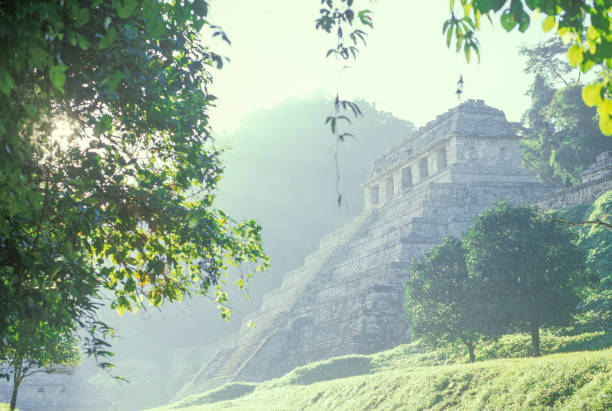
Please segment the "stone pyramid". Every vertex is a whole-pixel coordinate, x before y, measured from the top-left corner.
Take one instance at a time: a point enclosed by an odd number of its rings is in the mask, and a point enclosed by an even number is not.
[[[280,376],[298,366],[340,355],[373,353],[410,341],[410,329],[404,306],[404,284],[410,262],[448,235],[459,235],[469,226],[474,215],[489,207],[493,201],[507,199],[514,203],[529,203],[551,189],[538,183],[535,177],[521,167],[519,141],[503,112],[485,105],[482,100],[469,100],[436,118],[393,147],[374,163],[370,177],[363,185],[367,209],[347,225],[323,238],[317,251],[306,257],[303,266],[286,274],[281,287],[265,296],[261,309],[251,318],[257,329],[247,331],[245,323],[238,334],[224,339],[213,357],[175,397],[175,401],[195,393],[201,393],[231,381],[261,381]]]

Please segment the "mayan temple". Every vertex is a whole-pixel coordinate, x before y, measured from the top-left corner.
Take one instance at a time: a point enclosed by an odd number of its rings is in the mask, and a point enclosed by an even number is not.
[[[489,207],[493,201],[507,199],[514,203],[531,203],[551,190],[537,182],[535,176],[521,168],[519,141],[503,112],[488,106],[481,100],[470,100],[436,118],[393,147],[374,163],[370,177],[363,184],[366,209],[349,224],[323,238],[317,251],[306,257],[303,266],[286,274],[281,287],[265,296],[260,311],[250,318],[256,325],[255,331],[242,326],[240,333],[224,341],[212,358],[176,396],[174,400],[211,389],[230,381],[260,381],[280,376],[298,366],[340,355],[373,353],[410,341],[410,330],[403,304],[406,272],[411,260],[438,243],[446,235],[458,235],[468,228],[474,215]]]

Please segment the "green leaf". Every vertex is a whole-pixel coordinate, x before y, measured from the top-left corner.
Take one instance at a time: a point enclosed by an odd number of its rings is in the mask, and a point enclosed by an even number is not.
[[[564,44],[568,44],[572,41],[573,35],[571,28],[567,27],[559,27],[557,31],[558,36],[560,37],[563,43]]]
[[[513,15],[515,19],[517,22],[521,20],[521,17],[523,13],[523,9],[522,2],[521,0],[511,0],[510,11]]]
[[[588,72],[595,64],[595,63],[593,60],[589,59],[585,60],[583,60],[583,61],[580,65],[580,70],[584,73]]]
[[[590,25],[587,30],[587,35],[588,39],[593,40],[595,40],[601,37],[601,35],[597,29],[594,26]]]
[[[506,2],[506,0],[479,0],[478,2],[474,4],[481,13],[487,13],[491,10],[497,11],[503,7],[503,6]]]
[[[525,12],[523,12],[518,22],[519,22],[519,31],[522,33],[524,33],[527,29],[528,28],[530,23],[530,19],[529,15]]]
[[[612,135],[612,122],[609,115],[607,116],[600,116],[599,121],[599,125],[600,129],[603,134],[608,136]]]
[[[78,39],[77,41],[79,46],[83,51],[87,51],[89,46],[89,44],[85,37],[81,35],[78,35]]]
[[[596,84],[592,84],[587,86],[582,89],[582,97],[585,104],[590,107],[597,106],[603,103],[602,97],[602,93],[603,84],[600,83]]]
[[[116,4],[117,15],[121,18],[126,19],[130,17],[135,11],[139,4],[138,0],[119,0]]]
[[[166,29],[164,25],[161,21],[156,19],[152,20],[148,20],[145,25],[145,29],[148,35],[154,39],[159,39],[163,37],[166,33]]]
[[[203,18],[207,16],[208,12],[208,5],[206,1],[202,0],[195,0],[193,4],[193,10],[196,16],[202,17]]]
[[[577,44],[573,44],[568,50],[568,59],[571,66],[575,67],[583,61],[584,57],[582,48]]]
[[[66,81],[66,77],[65,72],[68,67],[64,64],[60,64],[51,67],[49,71],[50,80],[55,88],[59,90],[63,93],[64,92],[63,87]]]
[[[80,27],[86,24],[89,19],[90,15],[89,9],[87,8],[83,8],[79,9],[75,17],[75,27]]]
[[[12,90],[16,88],[16,83],[7,71],[5,67],[0,67],[0,92],[1,92],[6,95],[9,95],[11,91]]]
[[[160,8],[160,6],[157,0],[148,0],[143,3],[143,10],[142,12],[144,17],[149,21],[154,20],[159,18]]]
[[[120,82],[123,78],[123,74],[120,70],[116,70],[112,75],[109,80],[108,84],[109,88],[110,91],[114,91],[116,89]]]
[[[549,16],[543,21],[542,26],[544,32],[549,32],[555,25],[555,21],[556,23],[555,17],[551,15],[552,16]]]
[[[362,24],[366,25],[372,28],[373,28],[372,17],[368,15],[371,14],[371,10],[365,9],[358,12],[358,16]]]
[[[113,27],[110,27],[107,31],[105,36],[101,39],[98,47],[101,51],[107,48],[113,43],[116,38],[117,34],[117,30]]]
[[[505,10],[501,17],[501,24],[503,28],[507,31],[511,31],[515,26],[517,23],[514,16],[510,10],[508,9],[509,10]]]
[[[598,107],[598,113],[601,118],[605,118],[609,120],[610,116],[612,113],[612,100],[605,99]]]
[[[112,123],[112,117],[108,115],[103,115],[96,124],[94,128],[94,134],[99,135],[111,129]]]

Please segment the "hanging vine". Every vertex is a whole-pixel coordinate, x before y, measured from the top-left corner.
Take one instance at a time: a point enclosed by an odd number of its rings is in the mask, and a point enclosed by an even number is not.
[[[336,190],[338,207],[342,205],[343,199],[340,187],[340,176],[338,156],[339,144],[349,137],[355,137],[344,128],[352,123],[351,117],[356,118],[363,115],[360,109],[355,102],[341,98],[339,90],[339,84],[340,76],[344,70],[349,67],[346,63],[350,60],[356,60],[359,50],[359,46],[366,46],[367,33],[363,29],[373,28],[373,22],[370,9],[355,10],[354,5],[354,0],[321,0],[320,17],[316,19],[316,28],[336,36],[336,46],[327,50],[326,57],[333,56],[340,67],[336,87],[336,95],[334,101],[333,113],[326,118],[325,123],[329,125],[332,134],[336,140],[334,155],[336,171]]]

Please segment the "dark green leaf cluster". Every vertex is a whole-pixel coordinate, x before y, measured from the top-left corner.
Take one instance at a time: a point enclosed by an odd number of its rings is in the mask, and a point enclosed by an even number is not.
[[[68,0],[3,2],[0,14],[0,231],[0,342],[20,339],[14,325],[26,318],[40,321],[43,312],[55,312],[53,322],[60,329],[82,326],[88,328],[90,352],[106,352],[103,336],[111,331],[96,319],[97,299],[103,289],[111,296],[111,305],[121,313],[143,307],[147,302],[158,307],[163,301],[176,301],[189,294],[213,292],[224,317],[228,316],[227,295],[223,288],[229,267],[247,262],[260,271],[268,264],[261,243],[261,229],[254,221],[238,222],[213,207],[214,191],[223,172],[208,124],[208,108],[215,99],[207,90],[211,80],[210,69],[223,60],[201,42],[199,32],[204,28],[222,32],[207,21],[208,4],[203,0],[160,1],[156,0]],[[70,135],[61,137],[56,130],[60,124],[70,125]],[[236,281],[243,290],[250,274]]]
[[[408,281],[406,285],[406,306],[411,315],[413,332],[426,346],[437,347],[441,341],[459,341],[466,345],[470,354],[470,359],[474,361],[474,343],[479,336],[480,328],[480,319],[484,317],[484,313],[478,313],[483,308],[477,304],[477,296],[483,289],[480,279],[469,274],[466,265],[466,251],[458,238],[446,237],[440,245],[429,250],[421,261],[416,261],[412,264]]]
[[[539,328],[568,325],[579,304],[579,290],[587,280],[584,267],[584,256],[574,243],[575,238],[565,226],[552,222],[550,218],[529,207],[514,207],[505,202],[501,202],[477,217],[474,223],[461,239],[448,238],[439,246],[426,253],[423,260],[412,265],[407,286],[407,307],[412,316],[415,335],[430,345],[438,345],[447,342],[461,341],[466,345],[473,361],[473,343],[480,337],[494,338],[507,333],[519,331],[532,333],[534,355],[539,355]]]
[[[577,290],[585,283],[584,256],[574,243],[575,237],[565,226],[552,222],[550,218],[529,207],[513,207],[504,202],[480,215],[464,237],[464,245],[468,251],[467,264],[469,271],[485,278],[489,289],[487,297],[491,304],[491,316],[499,328],[490,330],[496,333],[515,331],[531,332],[540,327],[567,325],[578,304]]]
[[[583,289],[581,293],[582,300],[575,327],[575,332],[604,330],[608,333],[612,333],[612,258],[612,230],[602,225],[586,225],[578,224],[571,226],[578,236],[577,245],[586,255],[586,268],[591,280],[588,286]],[[559,211],[558,216],[570,222],[591,221],[599,220],[612,225],[612,191],[608,191],[601,196],[591,205],[582,205]]]

